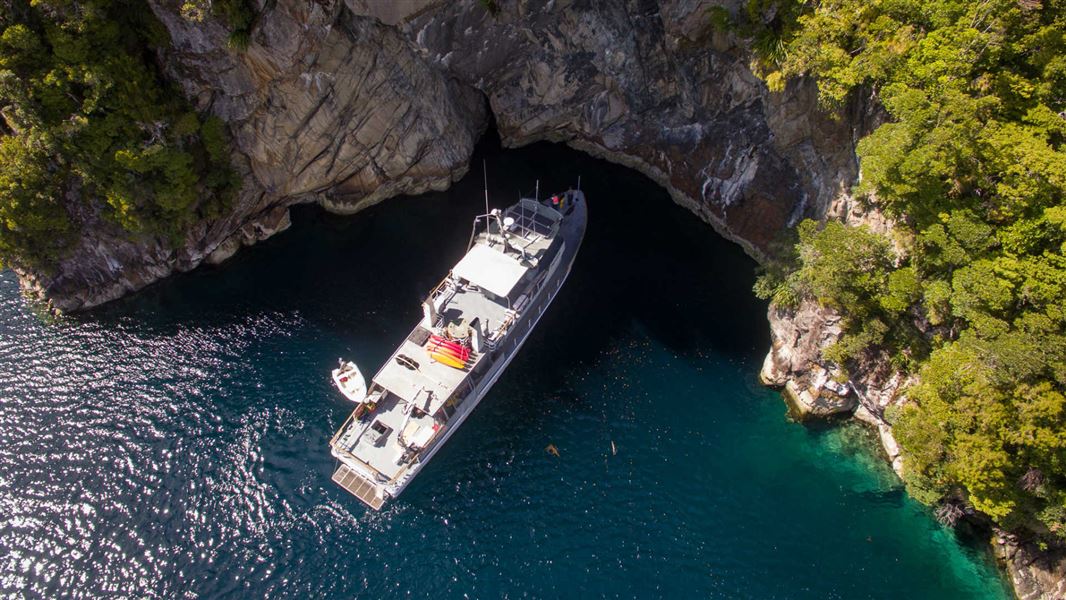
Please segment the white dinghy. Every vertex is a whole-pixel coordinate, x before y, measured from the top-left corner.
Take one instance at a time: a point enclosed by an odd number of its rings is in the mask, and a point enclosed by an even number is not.
[[[346,398],[353,402],[360,403],[364,401],[367,393],[367,389],[364,376],[354,362],[339,359],[339,366],[332,371],[332,377],[335,385]]]

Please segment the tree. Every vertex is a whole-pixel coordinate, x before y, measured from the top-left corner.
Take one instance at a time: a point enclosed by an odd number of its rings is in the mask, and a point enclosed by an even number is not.
[[[87,212],[74,205],[82,204],[123,226],[130,234],[162,236],[177,242],[185,228],[198,219],[218,216],[239,187],[239,179],[230,167],[224,128],[217,119],[201,120],[161,77],[150,50],[166,36],[146,5],[138,0],[85,0],[76,3],[65,0],[11,0],[10,9],[0,19],[0,134],[6,147],[0,191],[0,213],[6,215],[8,225],[0,229],[0,254],[5,261],[43,269],[59,260],[76,228],[69,215]]]
[[[907,392],[910,402],[900,413],[894,429],[905,453],[905,481],[916,498],[931,504],[962,492],[974,506],[1005,526],[1026,529],[1038,535],[1066,539],[1066,294],[1066,154],[1061,146],[1066,138],[1066,12],[1063,1],[959,0],[932,3],[909,0],[836,0],[804,3],[782,53],[767,69],[766,80],[773,90],[796,76],[814,77],[822,105],[832,112],[847,103],[856,89],[873,90],[891,119],[858,143],[863,182],[855,190],[899,223],[898,254],[868,231],[831,223],[820,230],[813,224],[801,225],[797,270],[777,277],[798,294],[808,294],[844,315],[845,335],[827,354],[840,361],[870,346],[894,356],[906,356],[921,382]]]

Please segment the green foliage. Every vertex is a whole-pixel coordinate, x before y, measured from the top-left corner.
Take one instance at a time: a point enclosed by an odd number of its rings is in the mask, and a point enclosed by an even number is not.
[[[766,274],[757,281],[755,291],[762,297],[771,299],[780,306],[794,306],[803,297],[812,297],[825,305],[834,307],[845,316],[845,330],[840,340],[823,352],[823,357],[846,369],[848,363],[861,357],[868,348],[885,345],[886,340],[894,340],[899,347],[917,335],[913,327],[899,321],[898,316],[916,305],[920,297],[920,287],[913,269],[892,270],[896,256],[888,239],[864,227],[854,228],[832,220],[822,226],[807,219],[797,226],[798,237],[796,267],[791,273],[773,273],[773,280]],[[914,350],[909,348],[894,359],[902,365],[908,365]]]
[[[758,298],[771,301],[775,306],[786,308],[796,307],[800,301],[800,297],[796,290],[796,278],[790,274],[785,274],[775,271],[767,271],[759,274],[753,287],[753,291]]]
[[[3,162],[0,166],[0,211],[5,223],[0,229],[0,255],[9,263],[44,268],[56,262],[77,233],[71,215],[100,210],[133,234],[155,234],[176,239],[192,221],[214,215],[231,199],[239,184],[229,164],[223,130],[215,119],[203,122],[160,78],[149,44],[160,39],[160,26],[144,3],[134,0],[86,0],[75,4],[62,0],[13,0],[0,20],[0,107]]]
[[[749,42],[754,54],[752,65],[754,71],[765,74],[772,66],[785,60],[788,52],[788,42],[796,35],[797,18],[808,10],[806,3],[795,0],[747,0],[735,14],[721,6],[709,6],[704,13],[712,29],[719,31],[730,31]]]
[[[1066,13],[1063,1],[965,0],[932,3],[909,0],[838,0],[805,4],[780,56],[764,74],[771,88],[796,75],[815,77],[822,105],[830,111],[844,105],[855,89],[873,90],[891,118],[857,145],[864,177],[857,191],[896,219],[902,234],[896,249],[870,232],[832,223],[819,230],[812,224],[800,225],[799,264],[790,288],[841,310],[846,333],[825,357],[845,363],[871,347],[888,353],[920,375],[920,383],[909,391],[910,403],[895,416],[897,438],[906,453],[905,480],[915,497],[930,504],[962,489],[975,507],[1006,527],[1025,528],[1048,539],[1066,538],[1066,207],[1066,153],[1061,146],[1066,138]]]
[[[215,17],[225,25],[229,30],[228,46],[235,51],[245,51],[251,42],[251,32],[255,25],[256,13],[250,0],[188,0],[181,6],[181,13],[188,20],[199,23],[210,15]]]
[[[246,50],[251,42],[251,33],[256,15],[248,0],[213,0],[213,12],[226,23],[231,30],[228,40],[228,44],[231,49],[242,52]]]
[[[902,408],[898,405],[892,404],[884,408],[883,417],[886,422],[891,425],[894,425],[898,422]]]
[[[912,266],[889,271],[886,292],[879,298],[880,308],[892,315],[899,315],[907,310],[919,300],[921,294],[921,290],[916,271]]]
[[[246,51],[251,42],[250,32],[246,30],[236,30],[230,34],[227,40],[227,44],[230,49],[241,52]]]
[[[212,10],[215,15],[220,18],[234,31],[250,32],[255,19],[255,13],[248,0],[213,0],[212,5]]]
[[[888,240],[864,227],[852,228],[835,221],[827,223],[820,230],[815,222],[807,220],[798,225],[800,241],[798,248],[801,264],[800,279],[807,284],[814,297],[824,304],[852,309],[859,308],[866,314],[872,313],[871,300],[882,292],[887,282],[886,272],[891,265],[892,257]]]
[[[71,226],[61,199],[62,185],[60,178],[50,167],[47,153],[38,140],[27,137],[21,139],[11,136],[0,137],[0,253],[5,262],[33,265],[47,264],[55,261],[71,242]]]
[[[711,6],[706,9],[706,15],[709,23],[714,31],[729,31],[734,30],[733,17],[727,9],[721,6]]]

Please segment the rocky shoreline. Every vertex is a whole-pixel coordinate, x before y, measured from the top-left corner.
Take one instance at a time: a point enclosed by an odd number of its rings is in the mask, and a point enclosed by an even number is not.
[[[734,43],[711,31],[704,15],[711,2],[684,0],[589,6],[554,1],[510,3],[494,15],[477,2],[338,0],[262,2],[248,49],[240,53],[227,48],[228,30],[212,20],[194,24],[181,15],[182,0],[151,0],[149,4],[173,41],[159,56],[164,69],[198,108],[224,119],[234,139],[233,159],[243,174],[244,188],[229,216],[193,227],[177,249],[158,239],[129,239],[94,215],[79,220],[84,235],[75,251],[51,273],[21,273],[26,285],[62,311],[88,308],[213,258],[214,263],[253,238],[244,228],[289,205],[316,202],[332,211],[349,213],[391,196],[444,188],[466,172],[470,155],[492,114],[505,147],[545,140],[559,142],[634,168],[663,185],[674,198],[759,259],[773,253],[786,231],[803,217],[819,218],[858,175],[853,147],[866,128],[867,112],[862,102],[849,109],[849,118],[835,119],[818,111],[814,86],[804,81],[774,95],[751,73]]]
[[[857,99],[836,119],[819,111],[812,82],[798,82],[774,94],[751,72],[737,41],[711,30],[705,11],[715,5],[737,10],[741,3],[701,0],[643,0],[587,5],[561,0],[502,2],[496,14],[477,2],[358,0],[255,0],[258,16],[246,51],[230,50],[226,27],[211,20],[194,24],[181,15],[182,0],[148,0],[173,41],[159,56],[166,72],[199,109],[224,119],[234,140],[233,159],[244,177],[243,191],[227,216],[195,225],[176,248],[163,239],[132,239],[97,214],[78,216],[83,233],[74,252],[51,273],[18,271],[24,290],[62,311],[83,310],[117,298],[175,273],[225,261],[235,253],[288,227],[290,205],[315,202],[332,212],[351,213],[393,196],[443,189],[466,173],[474,146],[493,117],[505,147],[552,140],[630,167],[657,181],[677,201],[760,261],[775,253],[801,218],[877,221],[877,215],[852,213],[847,193],[859,175],[854,145],[879,119],[874,102]],[[897,474],[905,467],[883,411],[898,401],[906,380],[875,366],[842,382],[840,374],[820,361],[820,350],[839,336],[839,317],[809,302],[791,311],[770,309],[773,346],[762,371],[764,382],[783,388],[796,413],[809,416],[850,415],[875,427]],[[1045,564],[1022,545],[998,544],[1020,598],[1063,598],[1064,562]]]
[[[772,344],[759,374],[763,384],[783,390],[782,395],[797,420],[836,418],[852,418],[874,429],[878,435],[884,455],[895,473],[902,478],[905,467],[905,459],[893,434],[891,425],[885,417],[885,410],[904,401],[903,391],[911,381],[879,364],[863,366],[846,377],[836,368],[821,361],[821,351],[836,341],[841,334],[840,315],[812,301],[804,301],[797,308],[787,309],[771,306],[768,312]],[[986,519],[970,514],[980,529],[987,530],[994,554],[1007,573],[1017,598],[1021,600],[1061,600],[1066,598],[1066,554],[1059,552],[1043,552],[1033,544],[989,525]]]

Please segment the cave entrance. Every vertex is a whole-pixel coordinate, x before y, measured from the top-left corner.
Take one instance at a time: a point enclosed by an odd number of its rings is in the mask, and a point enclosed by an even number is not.
[[[407,290],[407,295],[395,301],[417,311],[420,299],[463,254],[472,218],[484,210],[482,160],[487,164],[490,206],[504,208],[522,196],[533,197],[538,179],[541,198],[577,185],[579,176],[589,204],[589,227],[574,269],[544,326],[570,329],[576,322],[593,335],[577,334],[568,344],[567,354],[595,352],[599,341],[634,322],[679,352],[693,350],[705,342],[722,351],[752,360],[761,358],[770,342],[765,320],[766,304],[751,293],[756,263],[735,244],[718,235],[712,227],[675,202],[663,188],[639,172],[556,143],[540,142],[515,149],[502,148],[497,132],[490,126],[471,155],[469,172],[446,191],[393,198],[348,217],[328,214],[314,207],[294,207],[293,230],[284,237],[313,236],[318,240],[309,246],[332,256],[359,256],[363,264],[352,293],[365,293],[363,285],[382,291],[392,287]],[[376,273],[373,264],[387,260],[391,268]]]

